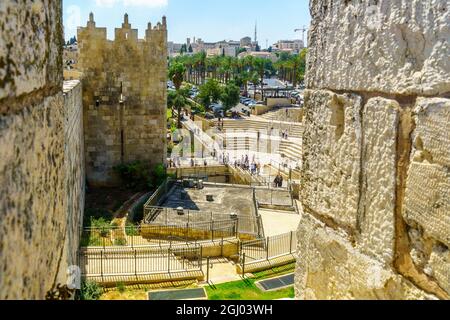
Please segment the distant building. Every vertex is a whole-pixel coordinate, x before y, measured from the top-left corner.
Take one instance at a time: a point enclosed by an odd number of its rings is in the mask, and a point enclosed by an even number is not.
[[[302,40],[280,40],[275,44],[273,45],[273,49],[276,51],[285,51],[292,50],[293,53],[299,53],[303,48],[304,50],[304,44]]]
[[[173,57],[179,55],[181,49],[183,45],[183,44],[176,43],[172,42],[168,42],[168,53],[169,57]]]
[[[240,47],[240,42],[236,41],[227,41],[225,40],[217,42],[205,42],[200,38],[194,41],[196,42],[190,43],[193,49],[193,53],[205,52],[209,56],[223,56],[221,55],[227,56],[236,57],[237,52]]]
[[[259,52],[253,51],[249,52],[250,51],[244,52],[243,52],[238,55],[238,59],[242,59],[248,56],[257,57],[271,60],[272,62],[276,62],[278,58],[277,58],[276,54],[270,52],[264,51]]]
[[[242,48],[247,47],[251,47],[252,45],[252,41],[251,37],[245,37],[240,40],[240,47]]]

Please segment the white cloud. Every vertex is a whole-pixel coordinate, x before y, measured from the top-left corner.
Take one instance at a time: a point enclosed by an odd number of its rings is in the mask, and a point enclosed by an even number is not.
[[[81,17],[81,8],[75,5],[70,5],[66,10],[66,15],[67,15],[65,23],[65,30],[66,36],[71,36],[77,33],[77,26],[80,26],[82,18]]]
[[[144,7],[151,8],[164,7],[168,5],[168,0],[96,0],[96,5],[102,7],[112,7],[117,4],[121,4],[126,7]]]

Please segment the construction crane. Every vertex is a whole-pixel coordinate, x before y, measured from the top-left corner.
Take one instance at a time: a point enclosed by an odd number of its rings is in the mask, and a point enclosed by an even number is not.
[[[302,37],[303,44],[305,47],[305,32],[309,31],[307,30],[309,29],[305,27],[307,26],[303,26],[303,28],[295,29],[294,32],[302,32],[303,36]]]

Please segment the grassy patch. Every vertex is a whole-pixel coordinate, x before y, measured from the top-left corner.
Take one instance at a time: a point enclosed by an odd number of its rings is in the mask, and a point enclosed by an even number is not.
[[[196,286],[195,281],[181,281],[177,282],[156,284],[126,286],[122,283],[118,283],[116,288],[109,289],[105,289],[103,294],[100,296],[99,300],[148,300],[148,291],[153,290],[161,290],[180,289],[195,288]]]
[[[147,292],[142,290],[140,292],[139,290],[133,291],[125,291],[121,292],[118,290],[116,291],[111,291],[106,293],[101,296],[99,300],[117,300],[121,301],[130,300],[148,300],[147,296]]]
[[[277,291],[267,292],[262,291],[255,285],[256,279],[248,279],[245,281],[239,281],[222,284],[215,286],[215,288],[207,287],[206,290],[210,301],[211,300],[273,300],[287,298],[294,298],[295,295],[293,287],[282,289]]]
[[[277,276],[281,276],[286,274],[293,273],[295,270],[295,263],[291,263],[284,266],[275,267],[271,269],[259,272],[254,273],[254,279],[260,280],[265,278],[269,278]]]

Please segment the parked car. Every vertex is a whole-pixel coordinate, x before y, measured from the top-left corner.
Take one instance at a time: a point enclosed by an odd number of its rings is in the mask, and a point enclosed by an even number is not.
[[[211,120],[215,118],[213,113],[208,113],[210,112],[206,113],[205,118],[209,120]]]
[[[218,104],[213,104],[209,106],[210,110],[212,110],[215,116],[219,115],[223,115],[224,113],[224,107],[222,105]]]

